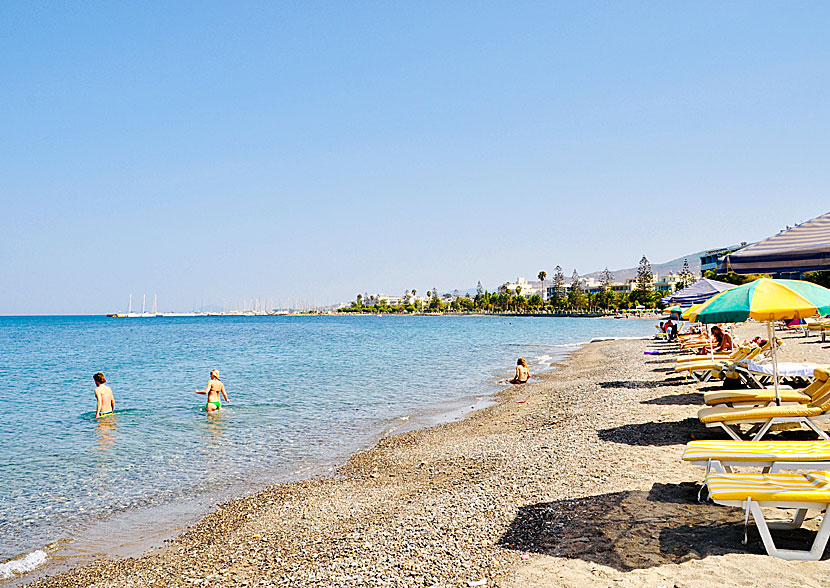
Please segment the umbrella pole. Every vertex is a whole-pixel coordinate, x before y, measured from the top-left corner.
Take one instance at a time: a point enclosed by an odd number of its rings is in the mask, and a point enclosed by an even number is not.
[[[780,406],[779,380],[777,358],[777,346],[774,334],[774,330],[772,327],[772,322],[768,320],[767,323],[769,340],[772,348],[773,356],[774,384],[776,403],[776,405]]]
[[[714,365],[714,355],[713,342],[711,332],[711,327],[710,329],[707,324],[707,326],[707,330],[709,342],[710,354],[711,363]]]

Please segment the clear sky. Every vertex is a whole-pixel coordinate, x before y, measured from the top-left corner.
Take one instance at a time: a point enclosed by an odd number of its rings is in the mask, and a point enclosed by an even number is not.
[[[189,310],[203,300],[219,306],[257,297],[322,304],[351,299],[359,292],[399,294],[408,289],[489,287],[562,264],[566,274],[635,266],[644,253],[654,264],[710,247],[761,238],[830,210],[830,107],[830,5],[822,2],[512,2],[3,2],[0,7],[0,314],[101,313],[125,309],[128,297],[157,293],[162,310]]]

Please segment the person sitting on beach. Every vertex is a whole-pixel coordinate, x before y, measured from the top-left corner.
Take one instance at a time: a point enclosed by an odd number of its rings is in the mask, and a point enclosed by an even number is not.
[[[113,393],[110,387],[106,385],[106,379],[103,373],[99,371],[93,375],[93,379],[96,385],[94,392],[96,399],[96,419],[112,415],[114,411],[114,400]]]
[[[529,369],[527,363],[525,359],[520,356],[517,361],[516,370],[516,376],[508,383],[515,384],[521,384],[526,383],[529,379]]]
[[[220,393],[226,402],[229,402],[224,385],[219,379],[219,373],[217,369],[213,369],[210,373],[210,379],[204,391],[196,388],[195,393],[207,395],[207,403],[205,408],[206,412],[210,413],[221,409]]]
[[[726,331],[722,330],[718,325],[711,327],[712,334],[715,338],[716,345],[712,351],[716,352],[732,351],[733,347],[733,343],[731,335]]]

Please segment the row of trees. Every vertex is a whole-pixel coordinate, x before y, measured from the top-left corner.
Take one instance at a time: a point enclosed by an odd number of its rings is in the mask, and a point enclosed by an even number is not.
[[[643,306],[651,308],[657,307],[665,294],[653,290],[654,276],[648,259],[643,255],[639,265],[635,288],[630,292],[615,292],[612,288],[614,276],[606,267],[601,274],[601,289],[596,292],[588,292],[577,271],[573,270],[570,285],[566,286],[564,273],[560,265],[555,266],[547,301],[539,294],[523,295],[520,286],[512,291],[502,288],[497,292],[486,291],[478,281],[475,295],[455,295],[448,299],[442,299],[435,288],[428,292],[426,301],[413,299],[418,290],[412,290],[412,297],[404,296],[410,301],[399,304],[390,304],[384,299],[377,300],[358,294],[355,301],[340,312],[381,312],[385,313],[414,312],[581,312],[612,311]],[[686,262],[684,269],[689,284],[695,279]],[[545,283],[548,273],[541,270],[538,275],[539,280]]]

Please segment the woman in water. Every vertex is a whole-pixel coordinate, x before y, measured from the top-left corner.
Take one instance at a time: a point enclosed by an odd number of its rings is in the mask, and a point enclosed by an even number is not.
[[[96,385],[94,392],[96,399],[96,419],[102,417],[111,416],[114,411],[114,399],[112,391],[110,387],[106,385],[106,379],[103,373],[99,371],[92,376]]]
[[[219,374],[218,370],[214,369],[210,373],[210,379],[204,391],[196,388],[195,393],[207,395],[207,402],[205,410],[209,413],[220,410],[221,408],[220,394],[224,398],[225,402],[229,402],[228,398],[226,394],[224,385],[219,379]]]
[[[524,358],[520,357],[517,361],[516,370],[516,374],[514,379],[510,380],[509,383],[516,384],[522,384],[527,382],[529,378],[529,369],[527,363]]]

